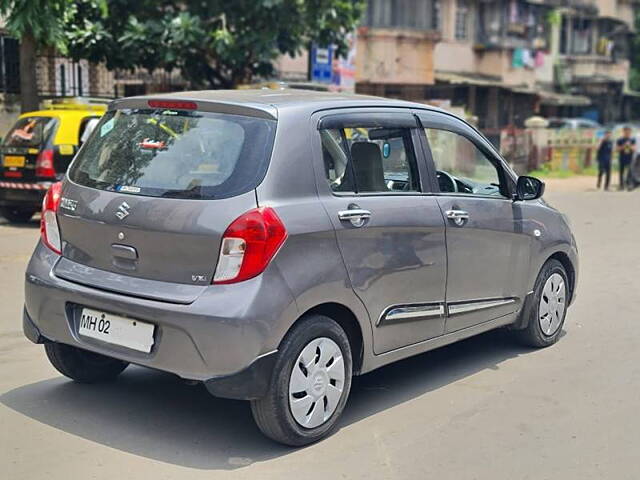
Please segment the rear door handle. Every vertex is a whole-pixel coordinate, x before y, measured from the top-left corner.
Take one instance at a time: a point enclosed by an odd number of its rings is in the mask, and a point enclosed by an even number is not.
[[[470,217],[469,213],[463,210],[452,209],[445,212],[447,218],[451,220],[458,226],[462,226]]]
[[[371,212],[367,210],[358,208],[343,210],[338,212],[338,218],[342,221],[350,221],[353,226],[357,227],[361,227],[365,224],[367,220],[371,218]]]

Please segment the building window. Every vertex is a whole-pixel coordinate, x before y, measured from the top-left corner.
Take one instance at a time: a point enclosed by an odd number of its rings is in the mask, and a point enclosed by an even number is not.
[[[374,28],[402,28],[426,31],[437,29],[439,20],[436,16],[439,14],[439,0],[368,0],[365,14],[363,18],[363,25]]]
[[[89,91],[89,65],[87,60],[82,60],[78,62],[74,62],[68,58],[56,57],[54,63],[56,67],[55,72],[55,92],[42,92],[48,95],[63,97],[68,96],[81,96],[86,95]]]
[[[456,8],[455,21],[455,36],[456,40],[468,40],[469,20],[470,12],[468,0],[457,0]]]
[[[433,0],[432,5],[432,15],[433,29],[439,31],[441,28],[441,4],[440,0]]]
[[[561,27],[560,44],[560,54],[574,54],[579,55],[592,53],[593,35],[593,28],[594,22],[590,19],[563,16]]]
[[[10,93],[15,94],[20,93],[19,51],[19,42],[15,39],[0,34],[0,90],[4,93]]]
[[[592,24],[593,22],[589,19],[573,18],[573,32],[572,53],[579,54],[587,54],[591,53],[592,39],[593,35]]]

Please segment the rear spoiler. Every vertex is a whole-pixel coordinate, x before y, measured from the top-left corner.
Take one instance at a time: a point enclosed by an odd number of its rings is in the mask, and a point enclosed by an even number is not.
[[[274,106],[261,104],[242,103],[238,103],[201,99],[203,98],[183,97],[177,95],[169,97],[163,96],[155,97],[151,96],[123,98],[112,101],[108,106],[108,110],[129,109],[139,109],[160,108],[190,110],[248,116],[273,120],[277,120],[277,110]]]

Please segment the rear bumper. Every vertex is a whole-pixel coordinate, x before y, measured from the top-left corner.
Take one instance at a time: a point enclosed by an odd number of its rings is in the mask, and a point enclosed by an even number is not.
[[[40,332],[37,326],[33,322],[30,317],[25,308],[23,311],[23,332],[25,336],[32,342],[36,344],[42,344],[48,341]]]
[[[259,398],[265,392],[270,380],[278,346],[287,329],[297,317],[297,309],[289,290],[276,268],[269,267],[261,276],[235,285],[218,285],[206,288],[202,294],[190,304],[180,304],[140,298],[92,288],[57,277],[52,270],[60,257],[39,243],[26,271],[24,331],[27,338],[36,343],[51,341],[67,344],[139,365],[173,373],[186,379],[203,381],[211,393],[221,397],[246,399]],[[156,325],[152,350],[148,354],[77,335],[77,306],[84,306],[142,320]]]
[[[47,190],[50,186],[52,182],[38,182],[34,183],[22,182],[13,182],[0,180],[0,206],[27,208],[38,210],[41,208],[43,198]]]

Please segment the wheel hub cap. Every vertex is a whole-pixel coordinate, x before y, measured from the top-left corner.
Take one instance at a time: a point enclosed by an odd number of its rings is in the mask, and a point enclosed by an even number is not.
[[[322,337],[311,341],[303,348],[294,365],[291,373],[289,385],[289,404],[292,415],[297,423],[306,428],[314,428],[321,425],[329,419],[335,411],[342,396],[344,386],[345,370],[341,349],[334,341],[326,337]]]
[[[554,272],[547,280],[543,288],[539,308],[539,323],[542,331],[545,335],[550,336],[556,333],[560,326],[563,318],[566,306],[566,291],[564,279],[560,274]]]

